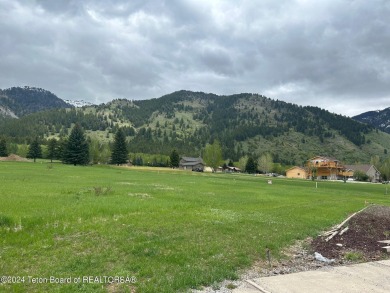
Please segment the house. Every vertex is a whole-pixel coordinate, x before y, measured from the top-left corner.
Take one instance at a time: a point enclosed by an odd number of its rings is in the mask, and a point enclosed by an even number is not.
[[[315,179],[332,180],[343,179],[344,175],[343,173],[344,169],[344,165],[338,160],[334,158],[322,156],[316,156],[307,161],[307,167],[309,172],[308,176],[310,179],[314,177]]]
[[[308,170],[304,168],[296,166],[295,166],[287,170],[286,171],[286,177],[288,178],[292,178],[307,179],[308,177]]]
[[[179,163],[179,168],[185,170],[199,171],[203,171],[205,166],[204,162],[203,162],[202,158],[182,157]]]
[[[227,172],[233,173],[237,173],[241,172],[241,169],[237,167],[231,166],[226,166],[228,167],[224,170]]]
[[[241,172],[241,169],[237,167],[232,166],[228,166],[222,167],[224,166],[219,166],[216,171],[219,172],[233,173],[237,173]]]
[[[345,165],[345,170],[342,174],[347,178],[353,178],[355,171],[359,171],[367,175],[370,181],[373,182],[379,182],[381,174],[379,170],[373,165],[367,164],[363,164],[359,165]]]

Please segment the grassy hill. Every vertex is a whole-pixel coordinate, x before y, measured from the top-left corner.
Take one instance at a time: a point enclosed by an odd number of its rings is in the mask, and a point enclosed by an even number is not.
[[[254,261],[265,258],[266,247],[270,248],[272,258],[280,257],[282,249],[296,240],[316,235],[364,207],[366,201],[378,204],[390,205],[389,196],[385,194],[385,185],[326,182],[320,182],[317,189],[312,181],[298,180],[274,179],[272,185],[267,184],[267,178],[242,174],[214,174],[196,173],[166,169],[116,168],[108,166],[76,167],[71,165],[38,163],[0,162],[0,237],[1,241],[0,258],[0,270],[3,275],[25,277],[24,282],[0,284],[0,292],[135,292],[183,292],[189,289],[214,284],[222,280],[237,278],[240,269],[248,268]],[[114,284],[84,281],[74,282],[75,278],[84,276],[108,276],[129,277],[129,282]],[[71,278],[70,283],[50,283],[50,276],[59,279]],[[30,282],[28,276],[32,278],[42,278],[39,284]]]
[[[346,163],[369,162],[371,156],[377,155],[383,158],[386,156],[386,149],[390,143],[390,135],[377,130],[372,126],[314,107],[304,107],[272,99],[256,94],[242,94],[226,96],[220,96],[200,92],[178,91],[160,98],[140,101],[114,100],[106,104],[75,109],[54,110],[31,114],[18,120],[10,119],[0,125],[0,131],[14,141],[23,142],[37,135],[43,139],[52,136],[63,137],[68,135],[70,127],[76,122],[80,123],[91,137],[102,142],[111,142],[118,127],[123,127],[128,139],[130,152],[156,153],[167,155],[175,148],[183,155],[199,156],[207,144],[218,138],[222,145],[224,158],[236,161],[244,155],[259,156],[266,152],[271,153],[276,161],[288,165],[301,164],[310,157],[316,155],[324,155],[336,157]]]

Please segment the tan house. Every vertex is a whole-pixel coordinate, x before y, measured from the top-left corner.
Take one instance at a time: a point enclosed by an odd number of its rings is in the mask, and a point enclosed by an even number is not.
[[[308,173],[306,169],[301,167],[295,166],[287,170],[286,171],[286,177],[288,178],[292,178],[307,179],[308,177]]]
[[[373,182],[379,182],[381,174],[379,170],[373,165],[367,164],[364,164],[360,165],[345,165],[345,169],[343,173],[343,175],[347,178],[353,178],[354,176],[355,171],[359,171],[367,175],[370,181]]]
[[[340,161],[334,158],[327,157],[321,156],[316,156],[307,161],[307,167],[309,172],[308,176],[311,180],[314,176],[315,179],[332,180],[343,179],[343,175],[344,165],[342,165]]]

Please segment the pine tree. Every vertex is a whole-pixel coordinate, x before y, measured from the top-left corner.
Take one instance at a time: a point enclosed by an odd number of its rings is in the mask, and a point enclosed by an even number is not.
[[[246,164],[245,168],[246,172],[250,173],[251,174],[256,173],[257,167],[255,160],[254,161],[253,157],[249,157]]]
[[[180,158],[178,153],[175,148],[171,153],[170,156],[170,165],[174,168],[179,167]]]
[[[27,158],[31,158],[35,160],[33,161],[36,162],[36,158],[42,158],[42,150],[37,138],[35,138],[31,143],[29,146],[27,156]]]
[[[128,153],[126,139],[125,135],[122,129],[118,129],[115,136],[114,141],[111,157],[111,163],[114,164],[118,165],[127,163],[128,159]]]
[[[8,153],[6,141],[5,139],[1,139],[0,142],[0,157],[7,157],[8,155]]]
[[[48,157],[51,161],[52,163],[53,159],[56,159],[57,151],[57,140],[54,138],[53,138],[48,141],[48,145],[47,150],[48,150],[48,154],[47,159]]]
[[[83,130],[77,123],[73,128],[67,142],[63,151],[63,162],[69,164],[77,165],[77,164],[81,165],[85,165],[89,163],[89,148]]]

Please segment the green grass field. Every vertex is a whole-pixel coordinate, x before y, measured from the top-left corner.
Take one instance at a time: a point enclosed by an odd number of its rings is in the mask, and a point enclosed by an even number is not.
[[[16,277],[0,284],[0,292],[180,292],[228,279],[236,279],[240,270],[250,266],[256,259],[265,258],[265,247],[270,247],[273,257],[278,257],[282,248],[298,239],[316,235],[320,231],[343,220],[347,215],[364,207],[366,202],[390,205],[390,195],[385,194],[386,185],[319,182],[317,190],[313,181],[274,179],[272,185],[267,184],[267,178],[247,175],[209,174],[157,169],[129,169],[104,166],[86,167],[41,163],[0,162],[0,275]],[[123,278],[117,283],[111,283],[113,279],[106,276]]]

